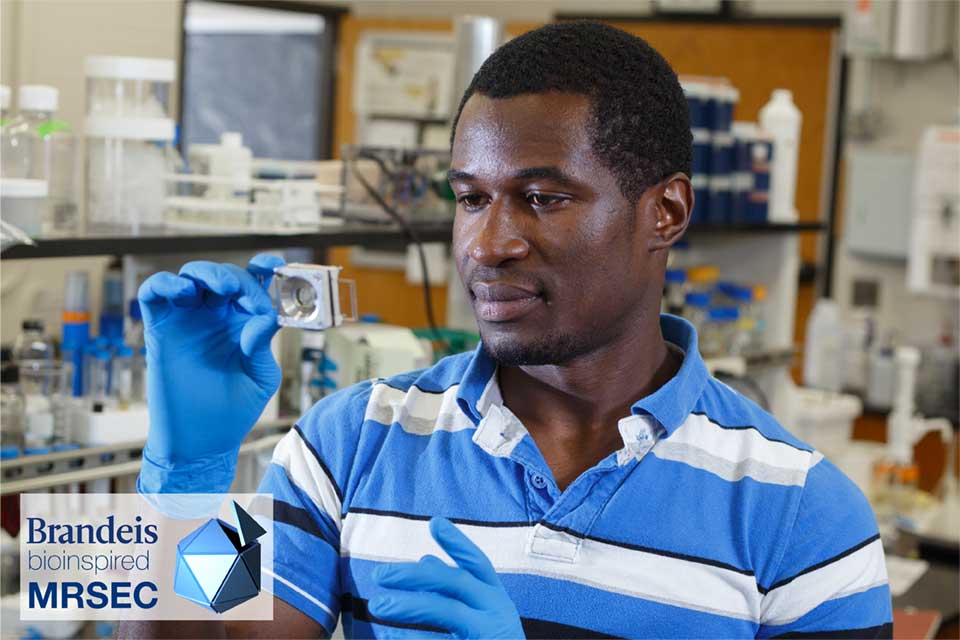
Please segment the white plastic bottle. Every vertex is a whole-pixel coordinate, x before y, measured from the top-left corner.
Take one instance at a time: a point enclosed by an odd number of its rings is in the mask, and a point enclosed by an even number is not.
[[[769,102],[761,109],[759,118],[761,129],[773,137],[774,145],[771,172],[771,180],[769,218],[771,222],[789,223],[796,222],[798,218],[795,202],[798,163],[799,141],[803,116],[792,100],[792,92],[787,89],[775,89]]]
[[[252,151],[243,145],[242,134],[235,132],[223,132],[219,144],[201,144],[191,145],[188,156],[190,166],[194,173],[211,177],[221,181],[203,189],[203,195],[209,199],[234,203],[249,203],[252,169]],[[233,227],[245,227],[256,222],[248,219],[247,211],[241,209],[222,213],[218,219],[207,220],[208,223],[221,224]]]
[[[42,85],[25,85],[20,87],[18,101],[20,114],[3,127],[2,146],[2,171],[4,177],[42,180],[47,182],[48,210],[44,212],[44,226],[51,231],[74,231],[78,223],[77,199],[79,190],[76,140],[65,123],[54,118],[58,105],[59,91],[54,87]]]
[[[235,132],[223,132],[219,144],[192,144],[189,151],[189,162],[193,172],[215,178],[228,179],[233,183],[211,185],[205,191],[206,197],[216,199],[231,199],[235,197],[246,199],[252,172],[252,151],[243,145],[242,134]]]
[[[867,374],[867,384],[865,394],[865,402],[873,411],[888,411],[893,405],[897,387],[897,368],[895,358],[895,350],[891,339],[887,338],[885,344],[872,352],[869,357],[869,366]]]
[[[844,330],[839,307],[835,301],[823,298],[817,301],[808,321],[805,339],[803,375],[804,385],[819,389],[838,392],[842,389],[844,380],[843,354],[844,342]]]
[[[143,227],[159,227],[163,225],[167,186],[164,176],[173,172],[176,162],[171,146],[176,134],[170,105],[171,87],[177,73],[174,60],[103,56],[89,56],[85,61],[87,105],[83,129],[86,137],[86,214],[91,227],[126,228],[138,235]]]
[[[45,163],[42,154],[43,147],[38,128],[42,124],[51,120],[58,105],[58,92],[56,88],[42,85],[22,85],[19,90],[18,100],[19,114],[3,128],[3,147],[0,153],[3,176],[7,178],[45,179]]]
[[[252,174],[252,153],[251,149],[243,145],[242,134],[237,132],[223,132],[221,136],[221,146],[223,150],[220,158],[221,166],[217,169],[220,175],[229,178],[233,181],[228,194],[229,198],[245,201],[249,198],[250,182]]]
[[[860,395],[865,394],[867,383],[870,353],[873,345],[875,320],[872,309],[866,308],[854,308],[849,315],[849,321],[845,330],[844,355],[844,388]]]

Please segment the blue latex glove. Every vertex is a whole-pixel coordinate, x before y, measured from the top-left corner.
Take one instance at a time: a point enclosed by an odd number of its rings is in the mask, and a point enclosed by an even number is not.
[[[270,343],[279,326],[267,288],[275,267],[285,263],[275,256],[259,255],[252,259],[247,270],[233,265],[201,261],[186,264],[177,275],[167,272],[155,273],[141,285],[138,295],[143,318],[147,368],[147,391],[150,426],[137,490],[143,494],[168,493],[222,493],[228,491],[233,479],[240,445],[281,383],[281,372],[270,350]]]
[[[368,609],[376,617],[390,622],[427,625],[448,631],[459,639],[521,639],[525,637],[517,610],[501,583],[492,565],[484,553],[447,519],[434,517],[430,523],[431,534],[443,550],[457,563],[458,567],[451,567],[435,556],[426,555],[417,563],[397,563],[378,566],[372,574],[380,586],[390,590],[370,598]]]

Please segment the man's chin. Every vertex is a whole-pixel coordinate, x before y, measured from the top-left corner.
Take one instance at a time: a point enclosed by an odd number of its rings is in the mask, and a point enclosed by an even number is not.
[[[481,327],[481,338],[484,351],[500,366],[521,366],[562,365],[585,352],[586,340],[579,340],[572,336],[560,336],[541,333],[536,336],[523,336],[500,330],[485,330]]]

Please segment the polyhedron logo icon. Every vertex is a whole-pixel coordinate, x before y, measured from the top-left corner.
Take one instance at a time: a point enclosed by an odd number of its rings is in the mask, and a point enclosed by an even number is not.
[[[261,584],[260,568],[261,548],[257,539],[267,533],[255,520],[234,501],[232,505],[236,527],[216,518],[211,519],[181,540],[177,547],[174,591],[180,596],[220,614],[258,595]]]

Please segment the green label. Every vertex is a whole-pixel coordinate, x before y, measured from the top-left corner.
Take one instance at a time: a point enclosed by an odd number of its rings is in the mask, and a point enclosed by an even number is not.
[[[37,125],[36,130],[39,136],[46,137],[56,132],[64,132],[69,131],[69,125],[63,121],[53,120],[49,120]]]

